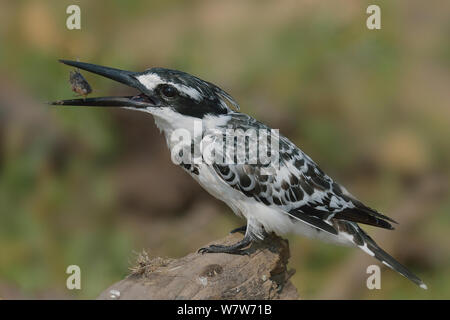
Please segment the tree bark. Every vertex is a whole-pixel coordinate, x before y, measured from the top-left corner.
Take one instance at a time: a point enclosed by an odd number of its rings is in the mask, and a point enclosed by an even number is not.
[[[288,260],[290,255],[288,241],[280,238],[272,234],[260,243],[253,243],[249,249],[249,255],[236,255],[220,253],[191,253],[179,259],[149,258],[145,252],[139,255],[136,267],[132,268],[132,273],[126,278],[111,286],[99,295],[98,299],[299,299],[297,291],[289,279],[296,271],[287,269]],[[212,243],[229,245],[239,241],[243,236],[239,234],[233,234]]]

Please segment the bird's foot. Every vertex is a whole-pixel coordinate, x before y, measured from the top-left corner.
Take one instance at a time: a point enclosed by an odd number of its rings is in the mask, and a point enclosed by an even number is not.
[[[242,255],[249,255],[249,253],[245,250],[241,249],[231,248],[229,248],[233,246],[215,245],[209,245],[211,246],[200,248],[197,252],[202,254],[207,253],[224,253]]]
[[[249,255],[248,251],[244,249],[243,248],[247,247],[251,242],[251,237],[247,235],[242,239],[242,240],[232,245],[226,246],[228,245],[211,245],[207,247],[201,248],[198,251],[198,253],[225,253],[243,255]]]

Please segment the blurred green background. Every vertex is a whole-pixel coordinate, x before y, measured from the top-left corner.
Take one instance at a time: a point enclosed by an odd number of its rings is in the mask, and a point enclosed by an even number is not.
[[[57,62],[58,58],[75,59],[123,69],[139,71],[155,66],[181,69],[217,84],[229,92],[241,104],[241,110],[276,128],[300,146],[327,172],[367,204],[400,221],[397,231],[366,229],[396,257],[420,276],[430,286],[428,291],[421,290],[393,271],[382,268],[382,290],[367,290],[365,282],[367,265],[378,263],[360,251],[289,236],[291,251],[290,267],[297,271],[292,279],[303,299],[328,298],[377,299],[450,298],[450,199],[448,189],[450,154],[450,1],[375,1],[381,6],[382,29],[373,31],[366,29],[366,8],[371,2],[355,0],[351,1],[68,1],[55,1],[2,1],[0,5],[0,298],[94,298],[111,284],[126,276],[138,250],[146,249],[151,256],[180,257],[227,233],[242,224],[227,207],[207,194],[186,174],[170,162],[169,153],[150,116],[132,111],[49,107],[44,101],[73,97],[68,81],[70,68]],[[132,90],[106,79],[84,73],[94,90],[93,95],[120,95]],[[72,264],[80,265],[82,272],[82,290],[67,291],[65,269]],[[77,3],[81,8],[81,30],[67,30],[66,25],[66,7]]]

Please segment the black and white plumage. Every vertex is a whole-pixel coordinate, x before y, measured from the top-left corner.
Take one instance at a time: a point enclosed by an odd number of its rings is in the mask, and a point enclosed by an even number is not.
[[[358,223],[389,229],[393,229],[391,223],[397,223],[390,218],[366,206],[321,170],[315,162],[286,137],[271,132],[271,138],[279,141],[279,162],[266,164],[244,162],[206,163],[208,162],[179,161],[180,166],[205,188],[210,194],[223,201],[239,216],[244,217],[247,221],[246,232],[243,240],[232,246],[212,246],[200,249],[201,252],[246,253],[244,249],[252,240],[262,239],[267,232],[274,232],[278,234],[294,233],[317,238],[330,242],[358,247],[423,288],[427,287],[421,280],[379,247],[360,227]],[[180,145],[171,138],[177,129],[183,129],[190,133],[192,139],[174,154],[180,157],[185,152],[195,151],[205,133],[219,131],[226,137],[228,128],[234,129],[234,134],[251,129],[262,129],[270,131],[270,128],[245,114],[238,112],[239,106],[231,96],[215,85],[183,72],[161,68],[154,68],[141,72],[131,72],[85,63],[61,60],[66,64],[108,77],[138,89],[141,93],[135,96],[125,97],[111,97],[65,100],[52,102],[57,105],[100,106],[117,106],[146,112],[152,114],[157,126],[165,135],[167,144],[172,151]],[[197,131],[194,126],[200,120],[203,128]],[[208,143],[215,144],[223,141],[211,139]],[[229,156],[225,149],[224,159]],[[266,173],[269,168],[273,174]]]

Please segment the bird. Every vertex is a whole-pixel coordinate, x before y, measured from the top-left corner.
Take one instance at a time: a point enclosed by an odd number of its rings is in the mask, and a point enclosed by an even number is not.
[[[48,104],[60,106],[117,107],[144,112],[153,116],[156,125],[164,135],[173,161],[196,180],[210,194],[227,204],[235,214],[246,220],[246,225],[230,232],[244,232],[243,239],[231,245],[211,245],[198,250],[202,253],[248,254],[248,249],[253,242],[262,240],[272,232],[278,235],[292,233],[333,243],[359,248],[388,267],[396,271],[423,289],[427,289],[426,284],[418,277],[385,251],[361,228],[361,224],[392,230],[397,221],[365,205],[342,186],[325,173],[320,168],[308,155],[282,134],[241,111],[239,105],[231,95],[214,84],[182,71],[158,67],[153,67],[141,72],[128,71],[79,61],[59,60],[61,63],[105,77],[136,89],[140,92],[134,96],[85,98],[53,101]],[[265,162],[250,157],[245,153],[263,140],[278,142],[271,155],[277,153],[277,161]],[[191,155],[202,151],[202,146],[214,147],[216,157],[205,159]],[[241,136],[252,130],[256,132],[268,131],[266,138]],[[226,139],[234,135],[231,143]],[[237,153],[233,147],[240,147]]]

